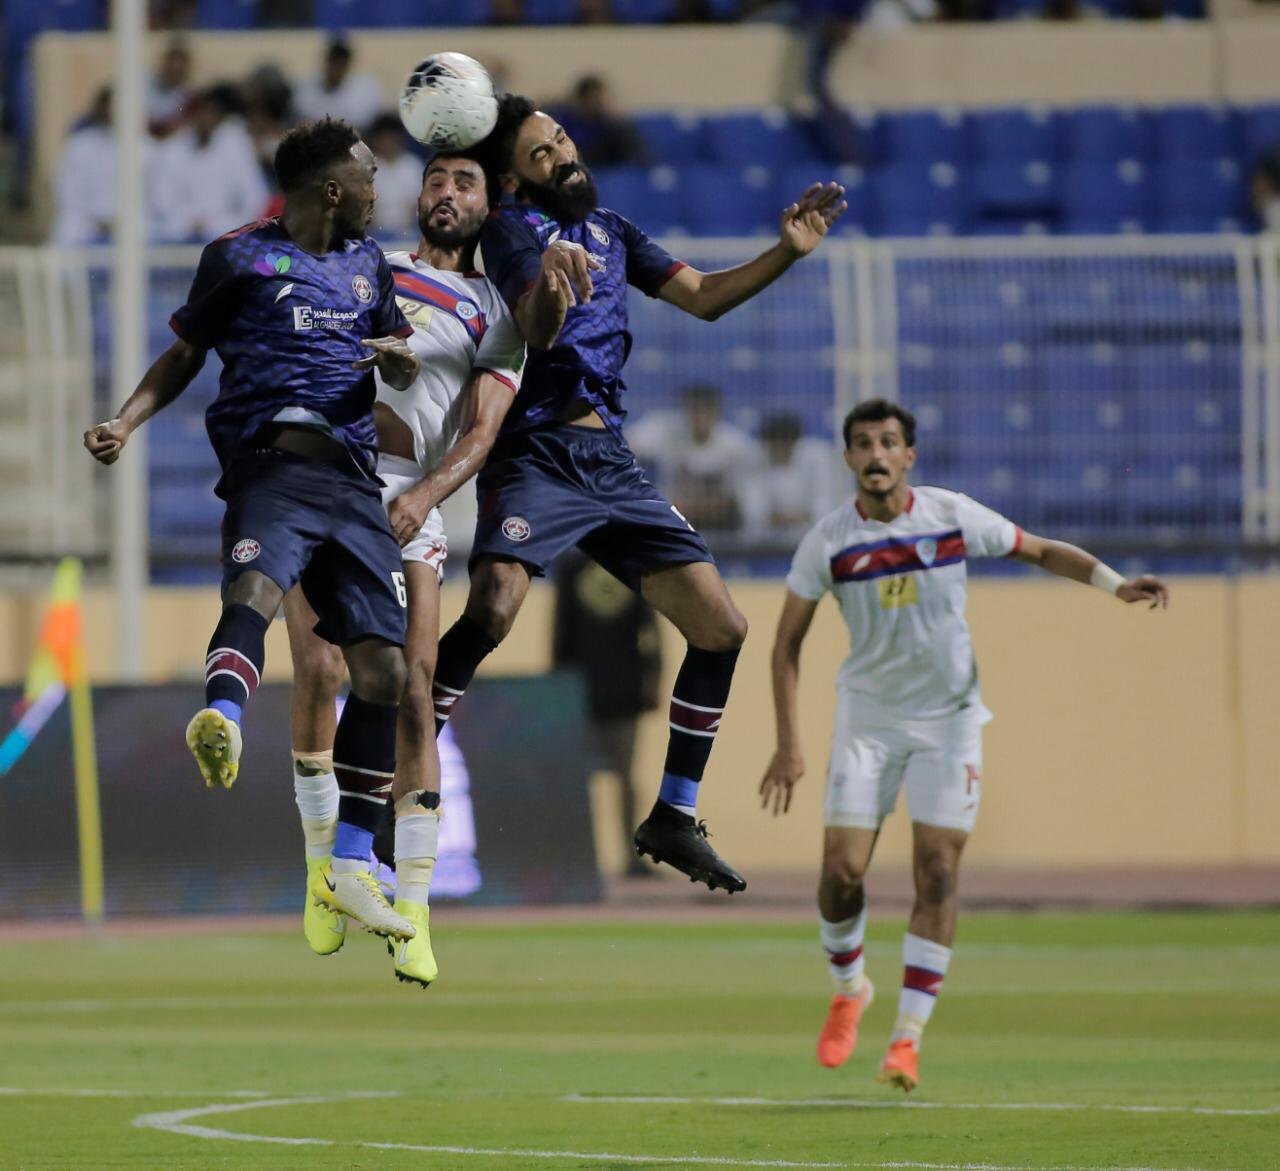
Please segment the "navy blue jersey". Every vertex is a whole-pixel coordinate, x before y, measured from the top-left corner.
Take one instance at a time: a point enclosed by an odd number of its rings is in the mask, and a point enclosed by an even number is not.
[[[352,363],[371,353],[359,343],[365,338],[409,335],[413,330],[396,305],[392,271],[373,239],[349,240],[343,249],[317,257],[294,243],[277,217],[252,223],[215,240],[204,249],[186,304],[174,313],[170,325],[179,336],[197,347],[216,350],[223,363],[219,394],[205,415],[208,433],[224,471],[244,442],[271,421],[319,427],[341,440],[365,474],[373,477],[376,464],[376,439],[372,416],[376,388],[371,370],[352,370]]]
[[[591,212],[583,223],[564,224],[529,206],[507,206],[494,210],[482,229],[479,253],[483,269],[512,309],[539,275],[542,251],[559,239],[581,245],[604,266],[592,272],[594,291],[590,303],[571,306],[556,344],[550,350],[529,349],[523,382],[503,425],[503,433],[519,433],[556,420],[574,400],[590,403],[616,433],[625,415],[621,372],[631,348],[626,299],[628,283],[653,297],[683,265],[623,217],[605,208]]]

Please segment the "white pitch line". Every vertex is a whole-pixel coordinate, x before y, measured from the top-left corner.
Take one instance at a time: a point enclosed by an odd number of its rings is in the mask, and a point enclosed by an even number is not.
[[[404,1143],[258,1135],[192,1124],[191,1119],[277,1107],[338,1103],[358,1099],[399,1097],[396,1093],[356,1092],[344,1094],[270,1099],[247,1102],[215,1104],[190,1109],[144,1114],[133,1119],[132,1126],[216,1141],[253,1142],[297,1146],[330,1146],[347,1145],[360,1148],[470,1157],[591,1160],[600,1163],[641,1164],[682,1167],[697,1166],[798,1169],[825,1171],[998,1171],[1195,1171],[1191,1169],[1143,1167],[1104,1167],[1073,1165],[1037,1166],[982,1163],[945,1163],[905,1160],[840,1162],[754,1159],[723,1156],[675,1156],[514,1148],[487,1148],[453,1145]]]
[[[1280,1115],[1280,1106],[1253,1108],[1224,1108],[1185,1106],[1067,1103],[952,1103],[915,1100],[869,1100],[840,1098],[778,1099],[755,1097],[704,1097],[570,1094],[562,1097],[561,1101],[579,1104],[696,1105],[711,1105],[735,1107],[799,1107],[822,1108],[1030,1111],[1095,1111],[1146,1114],[1180,1114],[1255,1117]]]
[[[29,1096],[85,1098],[155,1098],[159,1097],[188,1098],[228,1097],[239,1098],[266,1098],[270,1096],[267,1091],[253,1090],[239,1090],[217,1091],[210,1090],[138,1089],[55,1088],[7,1087],[0,1086],[0,1096]]]

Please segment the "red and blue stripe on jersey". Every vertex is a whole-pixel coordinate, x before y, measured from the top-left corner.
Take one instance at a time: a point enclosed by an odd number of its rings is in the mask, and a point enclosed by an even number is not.
[[[449,313],[466,328],[475,345],[479,345],[487,330],[487,321],[483,312],[476,302],[460,295],[447,285],[419,272],[393,267],[397,295],[421,302]]]
[[[885,576],[938,568],[962,562],[967,554],[962,530],[955,529],[941,532],[914,534],[850,546],[831,557],[830,562],[833,580],[836,584],[871,580]],[[928,541],[935,542],[934,556],[921,557],[920,544]]]

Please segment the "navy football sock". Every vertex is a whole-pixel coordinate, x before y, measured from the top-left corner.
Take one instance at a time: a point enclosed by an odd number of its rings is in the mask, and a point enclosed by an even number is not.
[[[433,683],[433,700],[435,711],[436,732],[437,738],[450,718],[453,707],[465,692],[481,662],[496,648],[497,644],[480,626],[464,613],[439,641],[438,657]]]
[[[224,608],[220,621],[210,641],[205,670],[206,684],[206,706],[217,709],[236,723],[240,722],[243,705],[258,687],[265,656],[264,640],[270,621],[251,607],[241,604],[231,604]]]
[[[370,703],[351,693],[346,702],[335,734],[333,765],[339,788],[338,822],[333,857],[365,861],[371,857],[373,839],[389,796],[394,776],[398,706]]]
[[[711,652],[689,646],[677,678],[670,705],[670,735],[659,799],[690,815],[694,814],[698,789],[726,704],[739,651]]]

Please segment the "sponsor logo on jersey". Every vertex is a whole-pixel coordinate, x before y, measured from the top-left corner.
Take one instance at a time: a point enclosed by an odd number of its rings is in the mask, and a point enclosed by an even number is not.
[[[291,258],[287,255],[278,255],[268,252],[265,257],[258,260],[254,263],[254,270],[260,274],[268,276],[288,273],[291,268]]]
[[[588,252],[588,256],[590,260],[595,262],[599,267],[599,271],[603,272],[607,270],[607,258],[595,252]]]
[[[356,327],[359,312],[352,310],[339,310],[330,308],[306,306],[295,306],[293,310],[294,330],[309,330],[319,328],[349,330]]]
[[[531,526],[525,518],[518,516],[510,516],[504,520],[501,526],[501,532],[508,539],[514,542],[522,542],[528,539],[531,534]]]
[[[607,232],[600,226],[594,223],[587,223],[588,230],[594,239],[603,247],[608,247],[610,243],[610,238]]]
[[[933,563],[937,556],[938,546],[937,540],[930,537],[919,539],[916,545],[916,554],[921,563],[927,568]]]
[[[275,297],[273,303],[278,303],[283,299],[292,293],[295,287],[294,283],[291,282],[284,284]]]
[[[247,538],[237,542],[231,553],[232,559],[238,564],[243,564],[251,561],[258,557],[261,551],[261,546],[256,540]]]
[[[372,284],[367,276],[363,274],[358,274],[352,278],[352,291],[356,298],[363,304],[368,304],[372,302],[374,294]]]

